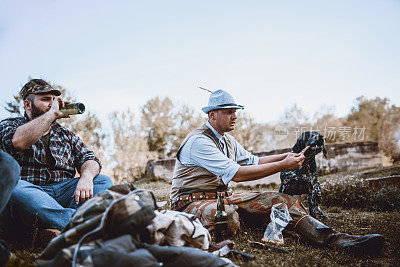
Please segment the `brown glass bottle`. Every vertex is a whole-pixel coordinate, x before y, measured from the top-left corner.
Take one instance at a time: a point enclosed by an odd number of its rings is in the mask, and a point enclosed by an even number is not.
[[[215,226],[215,236],[216,242],[218,242],[222,241],[228,237],[228,218],[226,210],[225,212],[224,198],[223,194],[219,194],[218,196],[217,203],[217,210],[215,214],[214,220]]]

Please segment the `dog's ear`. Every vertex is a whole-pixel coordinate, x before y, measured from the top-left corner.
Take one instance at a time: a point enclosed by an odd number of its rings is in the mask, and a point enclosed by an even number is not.
[[[301,137],[305,144],[312,136],[313,134],[313,132],[307,131],[305,132],[303,132],[301,136]]]
[[[324,156],[322,157],[327,158],[327,151],[325,147],[325,143],[324,136],[318,133],[319,137],[319,138],[322,142],[322,146],[323,150],[322,149],[323,155]]]
[[[326,158],[327,158],[327,151],[325,147],[325,145],[323,145],[323,157]]]
[[[293,146],[292,151],[295,153],[299,153],[306,147],[305,145],[308,139],[306,139],[304,132],[297,140],[296,144]]]
[[[299,140],[297,140],[296,144],[293,146],[292,151],[295,153],[300,153],[302,150]]]

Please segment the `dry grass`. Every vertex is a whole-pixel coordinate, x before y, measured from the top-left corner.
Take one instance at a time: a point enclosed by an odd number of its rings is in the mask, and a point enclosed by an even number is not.
[[[354,256],[342,252],[324,248],[317,248],[303,242],[297,235],[289,233],[285,236],[285,243],[284,247],[294,253],[291,254],[282,254],[277,252],[253,248],[249,245],[249,241],[260,241],[263,234],[264,228],[243,228],[243,232],[232,238],[235,244],[235,249],[257,256],[255,260],[247,262],[240,258],[231,259],[237,264],[241,266],[338,266],[399,266],[400,262],[400,212],[396,211],[388,211],[368,210],[368,208],[359,209],[336,206],[323,206],[323,209],[328,217],[324,223],[339,231],[346,232],[352,234],[363,234],[378,233],[384,235],[386,239],[385,246],[382,254],[377,256],[364,255],[362,256]],[[331,174],[319,178],[322,183],[328,181],[332,183],[340,182],[344,179],[353,179],[358,180],[366,178],[391,175],[400,173],[400,166],[395,166],[361,170]],[[169,199],[170,184],[159,181],[158,182],[141,180],[134,184],[139,188],[148,189],[152,190],[159,201]],[[23,266],[27,263],[32,262],[37,256],[37,251],[29,250],[18,250],[18,258],[12,266]],[[245,188],[241,188],[236,191],[248,192],[252,189]],[[271,190],[271,188],[257,188],[257,191],[264,190]],[[23,265],[19,265],[22,260],[24,261]]]
[[[400,248],[400,229],[399,224],[400,216],[400,212],[363,212],[355,209],[347,210],[334,207],[327,210],[328,219],[323,222],[337,230],[353,234],[362,234],[379,233],[384,235],[387,239],[384,250],[382,255],[376,256],[353,256],[346,253],[325,248],[317,248],[305,243],[296,235],[286,235],[284,247],[292,252],[292,254],[283,254],[276,252],[251,248],[248,243],[250,241],[260,241],[264,229],[243,229],[248,233],[239,235],[233,238],[236,249],[257,256],[256,260],[250,262],[246,262],[240,259],[234,261],[241,266],[261,266],[265,265],[278,266],[337,266],[341,265],[356,266],[395,266],[399,264],[400,260],[398,252]]]
[[[354,234],[362,235],[374,233],[382,234],[386,239],[385,246],[382,254],[377,256],[353,256],[345,253],[324,248],[317,248],[303,242],[298,236],[288,233],[286,238],[284,247],[293,252],[291,255],[251,248],[247,242],[252,241],[261,241],[264,229],[243,229],[246,233],[232,238],[238,250],[257,256],[256,261],[246,262],[240,259],[234,261],[242,266],[262,266],[266,265],[277,266],[337,266],[341,265],[354,266],[400,266],[400,220],[399,203],[395,203],[400,197],[400,189],[384,189],[374,192],[367,187],[362,188],[366,192],[349,192],[350,185],[349,181],[361,182],[362,179],[400,174],[400,165],[383,167],[353,171],[341,172],[320,177],[324,197],[330,198],[334,196],[338,199],[351,201],[350,197],[358,201],[366,196],[374,196],[374,200],[367,203],[372,205],[359,205],[362,209],[349,207],[349,205],[336,206],[326,201],[327,205],[322,207],[328,218],[323,222],[338,231]],[[339,191],[329,191],[329,186],[323,187],[328,184],[332,185],[341,184],[345,186]],[[388,209],[391,211],[379,211],[380,207],[387,208],[387,203],[396,204],[397,209]],[[239,189],[243,192],[249,192],[249,189]],[[384,194],[385,190],[391,194]],[[389,195],[393,199],[388,199]]]
[[[323,198],[323,204],[326,206],[335,206],[351,208],[359,208],[364,210],[387,211],[400,211],[400,188],[392,187],[384,187],[380,189],[371,189],[369,183],[364,179],[396,175],[400,174],[400,164],[388,167],[382,167],[348,173],[344,172],[339,174],[320,177]]]
[[[319,177],[319,181],[320,181],[322,185],[323,183],[328,181],[333,183],[344,179],[348,179],[349,178],[358,180],[361,179],[373,178],[377,177],[381,177],[393,175],[399,175],[400,173],[400,165],[398,164],[386,167],[367,168],[363,169],[340,172],[332,174],[330,174]]]

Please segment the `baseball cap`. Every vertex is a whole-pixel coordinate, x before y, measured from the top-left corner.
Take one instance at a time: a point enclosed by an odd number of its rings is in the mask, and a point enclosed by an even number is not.
[[[52,87],[51,85],[42,79],[31,79],[30,81],[25,84],[22,88],[20,92],[21,97],[25,100],[28,95],[31,94],[39,94],[52,93],[57,96],[61,95],[61,91]]]

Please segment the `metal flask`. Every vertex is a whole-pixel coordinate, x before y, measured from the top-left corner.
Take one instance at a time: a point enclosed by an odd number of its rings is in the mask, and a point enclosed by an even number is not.
[[[70,115],[83,114],[85,111],[85,105],[82,103],[67,103],[69,104],[65,104],[63,108],[60,109],[61,112],[66,115]]]

